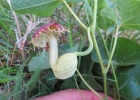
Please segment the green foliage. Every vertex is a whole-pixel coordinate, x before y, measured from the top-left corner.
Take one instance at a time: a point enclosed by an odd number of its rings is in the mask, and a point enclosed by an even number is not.
[[[32,58],[28,64],[29,71],[35,71],[38,67],[40,58],[41,58],[43,52],[40,53],[40,54],[33,57]],[[48,56],[48,52],[45,52],[45,56],[42,60],[42,66],[40,66],[40,70],[51,68],[50,67]]]
[[[108,30],[109,27],[114,26],[117,21],[117,16],[115,12],[112,8],[105,8],[101,9],[99,14],[98,17],[97,22],[100,27],[105,30]]]
[[[62,83],[61,88],[61,89],[65,90],[64,89],[74,88],[78,88],[77,87],[75,83],[75,80],[72,78],[70,78],[66,80]]]
[[[124,68],[120,68],[122,67],[117,68],[116,73],[117,73],[117,77],[120,88],[120,93],[123,98],[125,98],[125,100],[135,100],[140,97],[140,80],[139,82],[140,78],[139,76],[140,74],[140,63],[133,66],[131,66]]]
[[[61,0],[42,0],[41,2],[37,0],[25,0],[27,1],[23,0],[18,1],[20,0],[11,0],[12,7],[15,12],[22,14],[34,14],[41,17],[47,17],[52,15],[54,11],[62,2],[59,1]],[[81,0],[67,0],[67,2],[81,2]]]
[[[113,59],[114,60],[121,64],[122,65],[126,66],[135,64],[139,63],[140,59],[140,54],[139,56],[140,52],[140,45],[132,40],[130,40],[126,38],[118,38],[117,46],[114,54]]]
[[[55,91],[55,86],[57,83],[58,82],[54,75],[52,70],[50,69],[48,69],[48,71],[46,75],[42,76],[43,79],[45,79],[45,85],[50,88],[46,88],[50,91],[48,92]]]
[[[116,0],[116,4],[119,12],[120,13],[121,21],[121,26],[127,28],[138,30],[140,30],[140,19],[139,21],[140,17],[139,14],[140,8],[139,4],[140,6],[140,1],[138,0],[124,0],[126,1],[120,0]]]
[[[94,66],[94,62],[92,62],[91,57],[91,52],[90,54],[81,58],[80,67],[79,69],[84,78],[89,85],[94,89],[98,91],[101,91],[102,90],[102,86],[96,81],[94,76],[92,74],[92,70]],[[79,84],[79,87],[83,89],[88,89],[86,85],[82,82],[82,80],[78,78],[79,79],[77,81],[82,84]]]
[[[70,32],[66,31],[64,37],[58,37],[63,40],[64,40],[64,44],[58,44],[59,53],[59,57],[64,54],[73,52],[78,51],[84,51],[83,48],[87,47],[88,43],[87,44],[86,30],[83,29],[76,19],[72,17],[72,13],[68,11],[62,0],[11,0],[12,9],[17,13],[13,17],[13,13],[8,4],[5,0],[0,1],[0,84],[0,93],[0,100],[5,100],[9,99],[20,100],[22,99],[27,100],[30,98],[30,100],[37,96],[40,96],[52,93],[59,90],[67,89],[71,88],[88,89],[87,87],[75,72],[74,77],[64,80],[60,80],[56,79],[54,75],[52,70],[50,69],[49,56],[48,52],[43,49],[43,53],[41,48],[33,50],[33,47],[29,43],[32,37],[32,33],[39,27],[46,23],[56,21],[64,26],[68,25]],[[140,18],[139,14],[140,8],[140,0],[98,0],[97,5],[97,16],[95,16],[96,12],[94,8],[95,0],[65,0],[68,4],[77,17],[84,23],[86,27],[92,26],[94,22],[94,18],[97,17],[96,33],[91,28],[91,34],[92,40],[94,40],[93,36],[95,36],[98,47],[98,49],[94,42],[94,48],[91,54],[83,57],[78,57],[78,66],[77,68],[86,81],[94,90],[98,91],[102,91],[107,90],[111,91],[109,95],[114,96],[113,98],[117,98],[117,100],[137,100],[140,96],[140,80],[139,76],[140,68],[140,36],[139,32],[140,28]],[[102,73],[106,71],[106,67],[108,64],[110,55],[113,53],[112,49],[115,44],[115,39],[117,39],[115,50],[111,59],[111,66],[109,66],[109,70],[104,74]],[[113,85],[114,92],[112,92],[109,86],[110,81],[115,83],[110,85]],[[19,43],[24,44],[23,50],[19,47]],[[100,52],[102,63],[99,59],[98,50],[99,47],[99,54]],[[107,80],[108,86],[104,87],[105,83]],[[27,37],[25,43],[21,42]],[[16,15],[19,24],[15,20]],[[102,77],[106,74],[107,78]],[[113,75],[113,79],[109,78]],[[119,99],[119,95],[123,99]],[[19,25],[20,29],[16,27]],[[115,72],[117,77],[115,79]],[[68,34],[70,36],[67,38]]]
[[[17,12],[17,13],[24,14],[34,14],[39,16],[46,17],[52,15],[52,14],[57,7],[60,3],[60,1],[58,0],[40,0],[42,1],[34,0],[25,0],[27,1],[23,0],[18,1],[20,0],[11,0],[13,10]]]
[[[112,61],[113,64],[115,65],[126,66],[135,64],[139,63],[140,59],[139,50],[140,52],[140,45],[134,41],[126,38],[120,37],[119,36],[116,48],[114,54]],[[106,64],[108,63],[108,56],[105,48],[100,42],[99,44],[99,48],[103,62]],[[97,56],[95,49],[94,49],[92,53],[92,60],[96,62],[99,62]],[[108,47],[110,48],[111,46],[110,41],[108,41]]]
[[[71,48],[70,49],[70,45],[66,44],[61,45],[60,43],[59,48],[59,52],[58,50],[59,54],[58,52],[59,56],[59,57],[64,54],[68,53],[72,53],[78,50],[79,49],[79,45],[77,44]]]
[[[17,76],[12,76],[4,74],[0,74],[0,83],[8,82],[12,80],[14,80],[18,78]]]

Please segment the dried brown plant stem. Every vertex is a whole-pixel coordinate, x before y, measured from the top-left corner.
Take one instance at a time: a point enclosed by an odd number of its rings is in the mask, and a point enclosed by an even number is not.
[[[17,28],[18,33],[20,40],[22,38],[21,31],[18,19],[15,12],[12,10],[12,8],[10,0],[7,0],[8,3],[12,11],[15,21]],[[22,60],[25,60],[25,55],[23,49],[21,49],[23,42],[21,41],[23,40],[19,41],[19,47],[18,47],[20,50],[20,52],[22,56]]]

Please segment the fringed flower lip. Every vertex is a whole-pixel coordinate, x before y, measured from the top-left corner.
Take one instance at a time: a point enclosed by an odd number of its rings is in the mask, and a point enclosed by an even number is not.
[[[42,26],[37,30],[36,31],[33,36],[32,40],[32,44],[33,42],[34,46],[41,47],[46,47],[46,44],[48,40],[47,37],[48,36],[51,34],[55,36],[57,38],[62,35],[60,34],[63,33],[66,31],[70,32],[68,30],[60,24],[56,22],[51,22],[53,23],[49,23]]]

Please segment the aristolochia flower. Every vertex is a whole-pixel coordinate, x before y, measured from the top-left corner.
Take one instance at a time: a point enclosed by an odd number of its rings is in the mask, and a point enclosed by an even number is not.
[[[58,49],[57,40],[56,38],[61,34],[59,33],[63,32],[67,30],[61,25],[57,23],[49,23],[51,24],[47,24],[39,28],[35,33],[33,37],[32,42],[35,46],[40,47],[46,47],[48,46],[49,57],[50,65],[53,71],[55,76],[60,79],[65,79],[71,77],[75,72],[77,68],[77,55],[74,53],[70,53],[62,55],[58,60]]]
[[[58,60],[58,50],[57,39],[56,39],[60,34],[62,32],[66,31],[66,29],[64,27],[57,23],[49,23],[51,24],[47,24],[39,28],[35,33],[33,37],[32,42],[35,46],[40,47],[46,47],[48,46],[49,57],[50,65],[53,71],[55,76],[60,79],[65,79],[71,77],[75,72],[77,68],[77,63],[78,63],[77,59],[77,55],[82,56],[86,55],[90,53],[93,47],[92,41],[90,35],[90,28],[88,28],[88,35],[89,43],[89,47],[86,51],[82,52],[79,52],[69,53],[62,55]]]

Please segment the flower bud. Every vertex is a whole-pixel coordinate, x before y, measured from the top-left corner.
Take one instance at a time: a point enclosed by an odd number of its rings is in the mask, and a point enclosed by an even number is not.
[[[73,75],[75,72],[77,68],[77,63],[78,63],[77,59],[77,55],[74,53],[69,53],[62,55],[58,60],[56,66],[53,71],[54,71],[55,78],[56,77],[59,79],[65,79],[70,77],[73,76]]]

